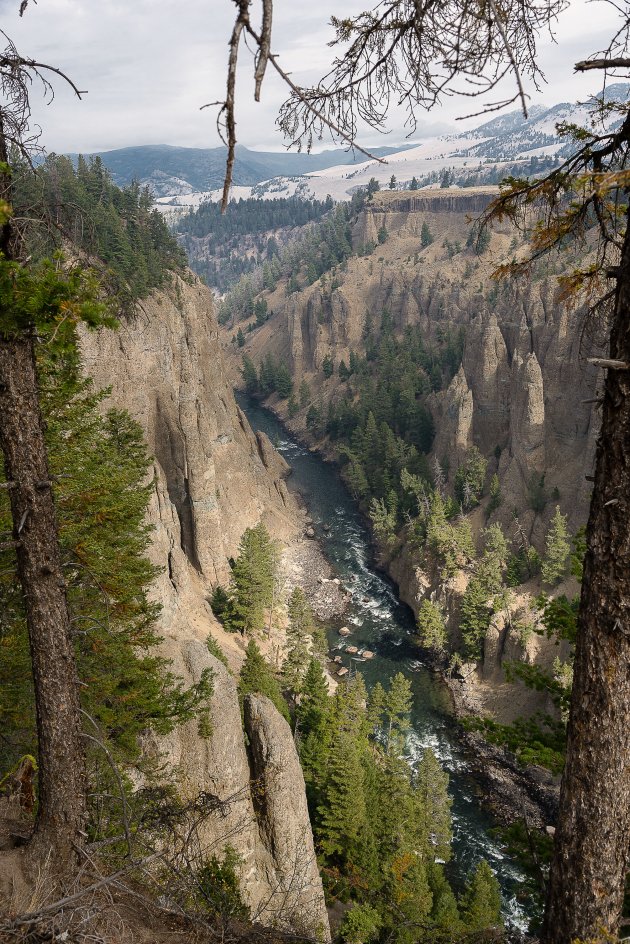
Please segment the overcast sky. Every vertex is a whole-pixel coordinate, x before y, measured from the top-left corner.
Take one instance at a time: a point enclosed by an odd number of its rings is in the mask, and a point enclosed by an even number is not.
[[[89,152],[133,145],[161,143],[208,148],[219,144],[214,125],[214,110],[198,111],[201,104],[224,97],[227,45],[234,13],[233,0],[37,0],[32,0],[23,19],[18,16],[19,0],[0,0],[0,27],[13,38],[21,54],[63,68],[87,94],[79,103],[58,82],[56,99],[45,108],[34,95],[34,117],[43,129],[43,142],[48,150]],[[557,25],[557,46],[547,40],[540,48],[540,62],[550,82],[541,95],[534,95],[531,101],[545,104],[583,99],[599,89],[597,75],[574,76],[572,63],[605,46],[614,21],[610,7],[601,0],[574,0]],[[371,5],[364,0],[275,0],[273,48],[281,54],[283,65],[299,83],[308,83],[325,72],[332,54],[326,44],[332,37],[330,15],[352,14]],[[239,143],[261,149],[280,150],[284,142],[275,127],[276,110],[284,97],[283,87],[270,68],[266,78],[261,105],[253,102],[250,58],[243,50],[237,117]],[[469,101],[452,99],[423,118],[414,138],[440,133],[455,126],[455,118],[470,109]],[[393,116],[390,136],[365,135],[366,144],[399,144],[406,134],[399,118]]]

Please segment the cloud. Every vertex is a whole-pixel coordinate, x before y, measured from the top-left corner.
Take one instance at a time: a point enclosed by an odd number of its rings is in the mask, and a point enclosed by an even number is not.
[[[217,146],[214,110],[199,111],[201,104],[223,98],[228,42],[235,8],[231,0],[93,0],[41,0],[36,6],[31,3],[23,19],[18,17],[19,0],[0,0],[4,28],[23,54],[62,68],[87,94],[81,103],[58,81],[54,101],[46,106],[38,89],[33,92],[33,116],[43,129],[42,143],[51,151],[92,151],[148,143],[162,143],[201,147]],[[604,45],[610,33],[606,3],[597,2],[597,20],[584,0],[574,0],[558,26],[559,45],[541,44],[541,63],[551,83],[534,101],[573,100],[597,91],[598,79],[592,76],[572,76],[572,63]],[[339,8],[338,0],[276,0],[274,43],[283,64],[298,82],[307,83],[319,77],[329,66],[333,52],[326,44],[332,37],[329,16]],[[274,121],[286,91],[277,76],[269,68],[261,104],[253,103],[251,55],[243,48],[238,90],[237,132],[242,145],[278,149],[284,145]],[[470,101],[450,99],[421,121],[416,137],[448,131],[457,117],[469,110]],[[393,110],[389,139],[365,131],[366,144],[397,143],[405,138],[404,115]],[[344,0],[344,13],[350,14],[366,7],[365,0]]]

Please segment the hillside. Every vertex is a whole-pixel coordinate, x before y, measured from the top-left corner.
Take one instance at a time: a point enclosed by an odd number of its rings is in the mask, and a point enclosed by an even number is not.
[[[115,183],[122,188],[136,181],[142,186],[149,186],[156,198],[188,195],[194,192],[210,191],[222,186],[225,170],[226,148],[191,148],[163,145],[146,145],[82,155],[86,158],[99,157],[110,172]],[[236,150],[234,169],[234,182],[236,186],[251,186],[273,177],[302,175],[344,163],[357,163],[360,157],[341,149],[326,151],[317,154],[255,151],[239,145]],[[376,148],[378,156],[387,156],[399,149],[393,147]],[[76,162],[78,154],[67,155]]]
[[[546,537],[557,506],[573,534],[585,521],[598,420],[594,399],[597,371],[584,363],[580,337],[581,311],[569,311],[556,300],[553,277],[563,258],[537,269],[529,281],[513,284],[492,282],[490,275],[497,263],[519,253],[522,242],[508,226],[494,230],[487,246],[476,248],[471,223],[492,197],[492,189],[444,190],[416,193],[380,192],[349,222],[353,252],[314,281],[306,273],[308,258],[281,279],[276,288],[254,297],[273,313],[261,327],[247,318],[226,325],[226,343],[241,327],[243,347],[228,342],[235,381],[242,356],[259,369],[257,377],[247,368],[245,382],[265,395],[290,426],[342,464],[347,483],[371,514],[381,541],[383,559],[408,602],[419,612],[425,598],[441,607],[452,649],[479,664],[465,692],[475,710],[486,709],[505,720],[550,704],[505,682],[501,666],[506,657],[550,667],[559,650],[532,632],[520,637],[516,625],[538,622],[530,602],[541,586],[528,564],[510,579],[512,604],[486,624],[478,652],[462,643],[460,607],[483,546],[482,529],[499,525],[514,560],[522,559],[527,547],[544,556]],[[422,503],[434,494],[437,473],[444,480],[443,493],[462,503],[475,546],[468,562],[446,573],[443,560],[425,545]],[[478,486],[471,483],[477,455],[483,470]],[[576,592],[569,578],[553,592]],[[418,478],[418,484],[404,484],[403,468]],[[495,476],[494,499],[488,493]]]

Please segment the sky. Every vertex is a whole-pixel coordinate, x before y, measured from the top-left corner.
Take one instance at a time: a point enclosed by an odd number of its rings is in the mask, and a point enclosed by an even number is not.
[[[42,142],[49,152],[89,152],[143,144],[167,144],[192,147],[214,147],[220,143],[215,128],[216,109],[199,110],[201,105],[224,97],[227,46],[234,15],[234,0],[43,0],[31,0],[23,18],[18,17],[19,0],[0,0],[0,28],[13,39],[20,53],[63,69],[86,94],[80,102],[58,81],[54,101],[45,104],[37,88],[33,93],[33,120],[42,127]],[[548,104],[584,99],[598,90],[600,82],[596,74],[574,75],[573,63],[606,46],[615,22],[611,6],[602,0],[571,0],[569,10],[561,16],[556,31],[557,45],[547,39],[540,44],[540,64],[549,82],[541,94],[532,93],[532,103]],[[326,72],[334,52],[326,45],[333,35],[329,22],[331,14],[350,15],[372,5],[364,0],[274,0],[273,51],[280,53],[282,65],[299,84],[308,84]],[[269,68],[260,104],[254,103],[251,54],[243,48],[237,99],[237,132],[239,143],[258,149],[282,150],[284,140],[274,124],[278,109],[285,96],[283,84]],[[470,102],[461,98],[449,100],[422,118],[412,140],[480,124],[481,120],[455,121],[470,110]],[[404,143],[406,133],[402,116],[393,112],[388,136],[365,130],[359,141],[367,146]]]

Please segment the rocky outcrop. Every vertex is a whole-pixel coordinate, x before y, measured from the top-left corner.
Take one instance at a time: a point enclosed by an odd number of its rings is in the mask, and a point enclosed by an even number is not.
[[[275,789],[273,804],[260,814],[245,744],[235,681],[222,664],[210,655],[206,643],[209,632],[220,633],[208,602],[213,586],[229,577],[228,557],[235,555],[242,532],[262,519],[277,538],[290,538],[300,526],[300,514],[283,481],[289,469],[265,435],[253,433],[226,380],[210,294],[200,283],[175,277],[172,285],[141,303],[133,320],[123,322],[117,332],[83,333],[81,346],[85,368],[97,387],[112,387],[106,406],[125,408],[140,422],[154,460],[149,522],[153,529],[150,558],[161,569],[152,592],[162,608],[159,623],[161,654],[172,662],[172,671],[190,685],[198,681],[206,668],[212,671],[214,690],[210,707],[211,737],[201,737],[196,720],[189,722],[146,749],[162,755],[181,794],[190,799],[206,795],[219,801],[220,809],[205,818],[196,832],[201,860],[232,846],[240,856],[241,889],[255,920],[293,930],[328,933],[322,888],[312,855],[301,886],[287,887],[287,877],[295,867],[295,851],[304,843],[312,853],[312,838],[302,778],[290,730],[271,705],[265,704],[260,721],[250,723],[250,739],[267,743],[266,759],[273,771],[292,761]],[[229,638],[232,663],[243,659],[237,640]],[[268,836],[282,836],[282,843],[268,843]]]
[[[330,936],[321,880],[316,861],[302,773],[290,728],[270,701],[262,696],[250,696],[245,703],[245,718],[249,750],[246,746],[235,680],[222,663],[213,657],[202,642],[182,639],[172,653],[176,671],[189,682],[197,682],[206,668],[212,672],[213,690],[210,708],[211,735],[200,739],[195,720],[160,741],[159,747],[175,776],[179,791],[186,799],[205,795],[215,810],[202,818],[195,833],[203,856],[221,855],[228,845],[238,853],[240,888],[254,921],[328,941]]]
[[[262,843],[272,869],[270,879],[274,894],[264,906],[271,911],[278,909],[279,919],[295,929],[329,940],[328,920],[323,898],[322,882],[318,870],[306,801],[304,778],[289,726],[266,697],[259,695],[248,695],[245,701],[245,727],[248,735],[254,797]]]

